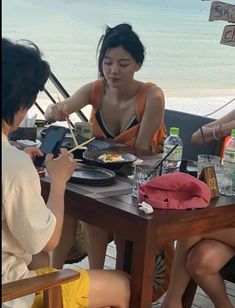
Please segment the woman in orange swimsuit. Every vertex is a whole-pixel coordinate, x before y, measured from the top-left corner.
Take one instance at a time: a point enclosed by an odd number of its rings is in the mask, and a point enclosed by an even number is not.
[[[134,32],[129,24],[121,24],[112,28],[107,27],[105,34],[100,39],[97,50],[99,53],[98,59],[99,79],[85,85],[69,98],[60,103],[50,105],[45,112],[45,117],[48,122],[63,121],[72,113],[81,109],[88,104],[92,105],[92,109],[90,121],[93,123],[94,136],[111,139],[117,142],[134,146],[138,148],[147,149],[156,152],[160,152],[165,136],[165,128],[163,123],[164,107],[164,95],[161,89],[156,85],[152,83],[146,83],[134,79],[134,74],[140,70],[144,61],[145,53],[145,49],[137,34]],[[90,268],[103,268],[106,249],[108,242],[109,236],[107,232],[94,226],[86,225],[87,246]],[[74,225],[72,216],[68,218],[65,222],[66,235],[64,232],[65,244],[67,247],[66,252],[68,253],[70,248],[68,240],[76,229],[76,224]],[[54,261],[56,266],[62,266],[66,255],[62,253],[60,247],[65,247],[62,243],[54,253]]]

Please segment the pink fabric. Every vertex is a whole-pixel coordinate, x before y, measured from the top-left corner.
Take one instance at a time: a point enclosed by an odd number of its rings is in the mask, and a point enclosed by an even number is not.
[[[209,204],[211,197],[211,192],[207,184],[188,174],[180,172],[175,173],[171,173],[160,176],[155,179],[151,180],[147,183],[139,186],[138,195],[138,202],[144,201],[151,205],[153,208],[166,209],[178,209],[197,208],[201,208],[205,207]]]

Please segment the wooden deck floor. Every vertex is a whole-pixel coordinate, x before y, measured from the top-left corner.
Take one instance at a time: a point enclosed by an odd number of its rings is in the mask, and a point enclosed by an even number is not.
[[[193,308],[214,308],[214,306],[211,301],[202,289],[198,288],[197,291],[192,307]],[[116,255],[116,247],[113,241],[108,245],[107,252],[105,262],[105,268],[108,269],[115,269]],[[227,292],[229,296],[234,307],[235,307],[235,284],[229,283],[231,282],[226,282]],[[81,262],[72,264],[67,264],[63,267],[66,268],[72,268],[78,266],[87,269],[89,268],[88,259],[89,258],[84,258]],[[158,300],[158,301],[152,305],[152,308],[160,308],[164,296]]]

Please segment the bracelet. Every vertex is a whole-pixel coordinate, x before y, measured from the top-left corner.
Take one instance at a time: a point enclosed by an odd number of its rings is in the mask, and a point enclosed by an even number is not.
[[[200,129],[201,137],[203,144],[205,143],[205,138],[204,134],[203,129],[202,127],[198,128]]]
[[[214,126],[213,131],[212,129],[213,136],[215,140],[219,140],[219,139],[216,135],[216,128],[219,126]]]

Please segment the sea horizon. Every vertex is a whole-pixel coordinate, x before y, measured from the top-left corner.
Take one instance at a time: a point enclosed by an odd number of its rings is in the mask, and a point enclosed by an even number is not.
[[[2,36],[13,40],[24,39],[29,39],[38,45],[43,53],[45,58],[50,64],[52,71],[63,85],[70,95],[83,85],[96,79],[98,74],[97,67],[96,48],[100,37],[103,33],[106,25],[112,26],[124,22],[130,23],[139,36],[146,48],[146,57],[142,69],[135,75],[135,79],[145,82],[151,81],[159,86],[165,94],[166,108],[185,111],[203,115],[209,113],[222,106],[235,97],[234,58],[234,47],[219,44],[224,26],[228,24],[224,21],[208,22],[209,16],[211,1],[189,0],[124,0],[102,0],[94,2],[90,0],[42,0],[38,2],[34,0],[3,0],[2,5]],[[221,116],[235,107],[235,100],[227,107],[216,113],[215,117]],[[58,93],[52,90],[55,99],[57,100]],[[46,107],[46,100],[42,98],[42,105]],[[85,112],[89,114],[89,106]]]

